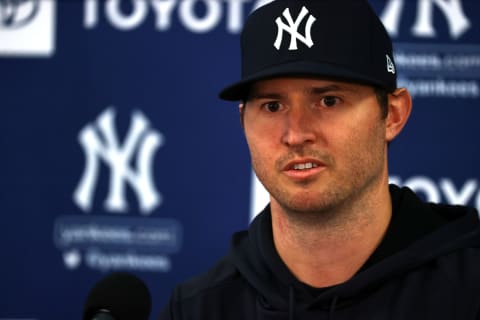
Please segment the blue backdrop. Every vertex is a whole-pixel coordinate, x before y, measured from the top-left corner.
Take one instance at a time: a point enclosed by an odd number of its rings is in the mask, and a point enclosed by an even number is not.
[[[253,178],[236,105],[216,99],[219,88],[239,78],[239,32],[246,17],[253,9],[268,1],[235,0],[0,0],[0,151],[0,210],[2,229],[0,233],[1,261],[0,319],[79,319],[87,293],[95,282],[111,271],[132,271],[148,284],[154,301],[152,319],[158,314],[176,283],[205,270],[228,250],[230,234],[248,226],[252,213],[266,202]],[[478,121],[480,117],[480,2],[473,0],[371,0],[372,4],[383,20],[394,41],[400,85],[408,86],[414,96],[414,109],[409,123],[402,134],[389,148],[391,181],[410,186],[427,200],[466,204],[480,208]]]

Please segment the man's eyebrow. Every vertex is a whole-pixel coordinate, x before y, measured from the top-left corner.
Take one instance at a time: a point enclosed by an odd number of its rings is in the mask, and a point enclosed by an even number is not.
[[[345,86],[334,84],[329,85],[321,86],[313,86],[305,89],[305,93],[310,94],[319,95],[324,94],[330,92],[355,92],[355,90],[349,86]],[[262,99],[267,99],[278,100],[284,97],[284,94],[273,91],[252,90],[248,96],[247,100]]]
[[[324,86],[318,87],[307,88],[307,93],[316,94],[323,94],[334,91],[352,91],[352,90],[346,87],[333,84],[333,85]]]
[[[283,96],[282,94],[273,92],[264,92],[254,91],[250,93],[247,99],[247,100],[260,99],[268,99],[277,100],[282,98]]]

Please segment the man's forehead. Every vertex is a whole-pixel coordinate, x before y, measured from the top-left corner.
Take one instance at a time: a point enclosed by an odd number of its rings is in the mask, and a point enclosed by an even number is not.
[[[283,92],[287,92],[293,89],[302,89],[309,93],[320,93],[336,91],[356,92],[371,88],[372,87],[366,85],[334,79],[311,77],[301,77],[303,76],[294,77],[288,76],[290,77],[279,77],[268,79],[258,80],[252,84],[249,90],[249,97],[265,94],[273,94]]]

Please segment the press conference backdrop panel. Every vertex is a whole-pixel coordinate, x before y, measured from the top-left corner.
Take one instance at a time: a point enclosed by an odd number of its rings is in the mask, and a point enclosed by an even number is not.
[[[253,177],[236,105],[216,99],[219,88],[239,78],[239,33],[247,15],[255,8],[268,1],[244,0],[64,0],[0,0],[0,166],[1,262],[0,319],[80,319],[86,294],[95,282],[110,272],[119,270],[133,272],[146,282],[153,296],[152,320],[166,302],[175,284],[206,269],[228,251],[230,234],[247,227],[251,218],[266,202],[265,194]],[[480,206],[478,122],[480,118],[480,2],[473,0],[371,0],[394,40],[400,85],[409,87],[414,97],[414,107],[410,122],[389,150],[391,180],[402,185],[408,185],[426,200]]]

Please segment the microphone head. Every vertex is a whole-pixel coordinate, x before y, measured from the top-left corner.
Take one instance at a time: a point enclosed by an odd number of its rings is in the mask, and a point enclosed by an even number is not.
[[[87,298],[84,308],[83,320],[91,320],[98,313],[104,310],[108,311],[115,320],[148,320],[151,308],[151,297],[148,288],[140,279],[133,275],[125,272],[117,272],[109,275],[98,282],[91,290]]]

